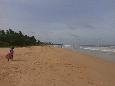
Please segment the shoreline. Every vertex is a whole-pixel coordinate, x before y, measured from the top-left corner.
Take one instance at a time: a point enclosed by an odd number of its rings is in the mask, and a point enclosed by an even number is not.
[[[9,62],[8,63],[6,59],[2,57],[0,60],[0,84],[3,86],[114,86],[115,84],[114,79],[115,81],[115,71],[114,66],[115,68],[115,62],[107,61],[100,58],[96,58],[95,56],[88,55],[84,53],[74,51],[66,49],[50,47],[46,46],[40,47],[42,46],[33,46],[35,47],[30,47],[16,48],[15,51],[14,61]],[[8,49],[9,48],[1,49],[0,47],[0,52],[3,54],[7,53]]]
[[[91,56],[95,58],[101,59],[106,61],[115,62],[115,53],[109,53],[111,52],[106,53],[108,52],[95,51],[88,50],[80,49],[69,49],[73,51],[73,52],[77,52]]]

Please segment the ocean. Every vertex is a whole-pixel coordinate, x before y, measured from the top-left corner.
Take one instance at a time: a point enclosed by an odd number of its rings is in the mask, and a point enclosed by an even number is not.
[[[115,46],[108,46],[104,47],[98,46],[100,47],[94,46],[87,46],[89,45],[85,46],[78,46],[75,48],[70,45],[66,46],[68,47],[65,46],[64,48],[72,49],[73,50],[80,52],[85,53],[89,55],[95,56],[95,57],[104,59],[112,61],[115,61]]]

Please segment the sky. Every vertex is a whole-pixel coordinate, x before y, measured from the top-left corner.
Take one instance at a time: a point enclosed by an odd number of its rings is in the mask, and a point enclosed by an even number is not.
[[[59,41],[61,42],[66,41],[66,43],[73,42],[71,41],[76,42],[80,41],[80,43],[85,44],[96,44],[100,39],[103,43],[108,44],[115,44],[115,0],[0,0],[0,29],[8,29],[10,28],[15,30],[18,31],[20,30],[24,32],[25,34],[34,35],[38,38],[43,41]]]

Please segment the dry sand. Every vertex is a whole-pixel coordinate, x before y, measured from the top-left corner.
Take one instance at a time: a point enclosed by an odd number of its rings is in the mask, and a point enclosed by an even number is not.
[[[14,61],[7,62],[7,61],[4,57],[8,50],[7,48],[0,49],[0,86],[115,86],[115,63],[113,62],[106,61],[84,54],[76,52],[73,52],[69,50],[62,49],[50,47],[28,47],[26,48],[16,48],[15,51]]]

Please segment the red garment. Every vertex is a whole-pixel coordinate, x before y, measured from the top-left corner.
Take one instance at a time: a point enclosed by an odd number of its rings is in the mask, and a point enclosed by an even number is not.
[[[10,49],[10,53],[13,57],[14,52],[13,49]]]
[[[7,58],[12,59],[13,57],[14,52],[13,49],[10,49],[9,53],[6,55]]]
[[[5,56],[10,59],[14,57],[13,56],[11,53],[9,53]]]

